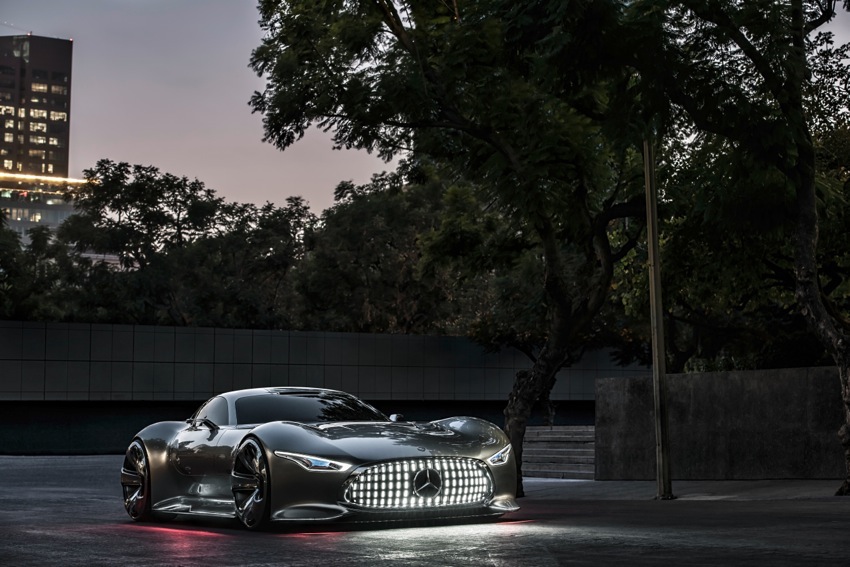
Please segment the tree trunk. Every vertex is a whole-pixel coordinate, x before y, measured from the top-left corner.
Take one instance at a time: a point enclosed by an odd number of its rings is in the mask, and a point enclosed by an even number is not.
[[[796,288],[795,297],[802,314],[825,349],[829,352],[839,369],[839,380],[844,408],[844,424],[839,428],[838,436],[845,452],[845,478],[836,495],[850,495],[850,342],[839,321],[833,317],[826,305],[821,290],[817,265],[818,217],[815,178],[816,161],[813,141],[805,117],[803,99],[804,72],[807,68],[804,40],[806,32],[802,0],[793,0],[791,12],[792,41],[795,48],[792,52],[787,87],[791,111],[786,114],[796,143],[797,157],[788,174],[795,187],[797,210],[794,259]]]
[[[561,250],[550,219],[540,218],[535,226],[543,247],[546,270],[544,278],[544,287],[551,302],[548,337],[531,370],[518,372],[504,412],[505,420],[505,430],[512,444],[517,468],[517,497],[524,496],[522,473],[523,442],[528,420],[535,403],[542,399],[548,400],[549,393],[555,384],[556,374],[567,361],[570,354],[570,345],[579,331],[587,327],[603,305],[613,277],[613,263],[606,228],[608,223],[592,219],[588,213],[583,276],[578,280],[589,283],[576,297],[569,292],[575,288],[568,283]]]
[[[513,388],[504,411],[505,421],[505,430],[511,442],[515,457],[517,472],[517,497],[524,496],[522,469],[523,443],[528,419],[531,414],[534,404],[540,399],[548,396],[555,382],[555,375],[567,359],[568,351],[565,347],[551,348],[547,345],[535,362],[531,370],[522,370],[517,373]]]
[[[844,423],[840,428],[838,434],[839,439],[844,449],[845,457],[845,478],[842,484],[836,492],[836,496],[850,496],[850,368],[845,364],[839,366],[839,375],[841,386],[842,399],[844,406]]]
[[[798,211],[795,250],[795,259],[796,299],[803,315],[823,346],[831,355],[839,370],[839,380],[844,408],[844,423],[837,432],[845,453],[845,478],[836,495],[850,495],[850,342],[837,321],[829,312],[822,297],[818,275],[816,254],[818,231],[814,169],[805,167],[797,167],[800,172],[797,181],[797,199]],[[801,163],[806,155],[801,151]]]

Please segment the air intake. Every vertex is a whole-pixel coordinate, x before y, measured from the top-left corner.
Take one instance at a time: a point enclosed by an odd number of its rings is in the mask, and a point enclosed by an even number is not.
[[[491,497],[493,490],[492,479],[485,464],[477,459],[448,457],[444,458],[412,459],[381,463],[355,472],[349,480],[344,492],[344,500],[352,505],[368,509],[426,509],[481,504]]]

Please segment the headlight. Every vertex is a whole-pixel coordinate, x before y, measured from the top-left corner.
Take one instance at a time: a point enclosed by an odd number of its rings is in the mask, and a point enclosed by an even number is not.
[[[297,463],[307,470],[323,472],[343,472],[351,468],[351,464],[331,460],[315,456],[285,452],[281,451],[275,451],[274,454],[279,457],[291,460]]]
[[[505,464],[508,460],[510,454],[512,450],[512,446],[509,444],[501,450],[493,455],[486,460],[491,465],[496,466]]]

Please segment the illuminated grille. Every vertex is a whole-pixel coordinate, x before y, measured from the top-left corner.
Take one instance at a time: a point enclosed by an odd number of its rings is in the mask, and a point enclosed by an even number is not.
[[[467,458],[432,458],[397,461],[382,463],[368,468],[352,479],[345,490],[344,497],[348,503],[366,508],[381,509],[424,509],[483,503],[492,493],[492,481],[485,465],[479,460]]]

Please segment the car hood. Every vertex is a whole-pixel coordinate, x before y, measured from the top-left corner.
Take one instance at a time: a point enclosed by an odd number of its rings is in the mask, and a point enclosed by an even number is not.
[[[317,445],[322,446],[322,454],[350,458],[361,463],[398,458],[408,458],[438,456],[464,456],[476,458],[488,457],[502,448],[504,441],[491,432],[480,431],[461,432],[438,423],[360,422],[339,422],[299,426],[310,433]]]

